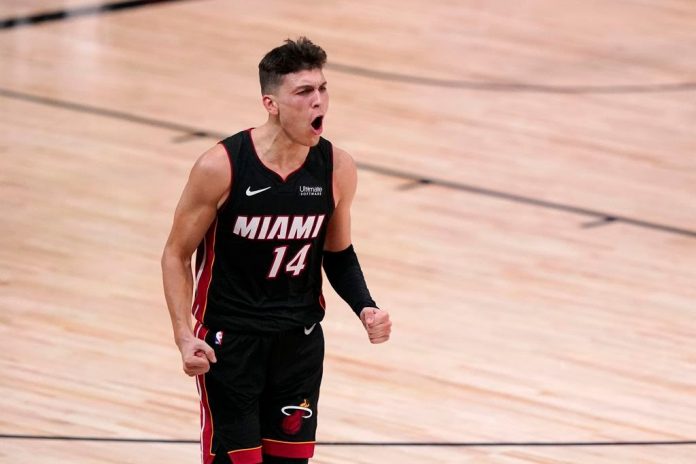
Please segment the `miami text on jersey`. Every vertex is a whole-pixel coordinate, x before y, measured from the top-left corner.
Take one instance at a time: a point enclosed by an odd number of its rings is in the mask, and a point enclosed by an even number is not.
[[[235,235],[253,240],[305,240],[309,238],[317,238],[326,215],[322,215],[270,216],[237,216],[233,230]]]

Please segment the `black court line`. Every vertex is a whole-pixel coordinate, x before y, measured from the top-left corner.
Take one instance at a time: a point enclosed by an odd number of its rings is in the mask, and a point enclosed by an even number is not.
[[[333,62],[329,62],[326,67],[336,71],[386,81],[407,83],[434,87],[462,89],[477,91],[500,92],[566,94],[616,94],[639,93],[677,92],[696,90],[696,82],[689,81],[685,82],[654,84],[601,85],[597,86],[581,85],[559,86],[513,82],[484,82],[442,79],[383,71],[351,65]],[[46,12],[25,16],[0,19],[0,30],[34,25],[79,17],[96,15],[162,3],[168,3],[191,0],[128,0]]]
[[[39,104],[52,107],[117,119],[139,124],[181,132],[188,136],[195,134],[213,138],[220,138],[225,137],[221,134],[207,131],[189,126],[151,118],[143,117],[124,112],[75,103],[44,97],[9,90],[0,88],[0,96]]]
[[[604,217],[606,218],[602,218],[589,222],[588,222],[581,224],[582,229],[583,228],[591,228],[603,226],[608,225],[616,221],[616,217]]]
[[[611,218],[611,222],[621,222],[634,226],[696,238],[696,231],[652,222],[581,207],[515,194],[447,180],[422,176],[404,171],[363,162],[357,162],[357,166],[368,171],[409,180],[424,185],[436,185],[447,188],[524,204],[595,218],[603,221],[607,218]]]
[[[442,187],[517,203],[599,219],[612,218],[612,223],[622,223],[634,226],[683,236],[692,238],[696,238],[696,231],[591,209],[486,188],[422,175],[369,163],[360,162],[356,165],[361,169],[383,175],[410,181],[419,186],[435,185]],[[183,133],[187,137],[192,135],[208,137],[212,139],[220,140],[230,135],[217,132],[156,119],[139,116],[124,112],[107,109],[49,98],[0,88],[0,96],[78,112],[108,117],[145,125],[172,130]]]
[[[185,0],[131,0],[93,5],[82,6],[70,9],[50,11],[25,16],[0,19],[0,30],[35,25],[43,23],[69,19],[77,17],[96,15],[162,3],[170,3]]]
[[[599,442],[595,441],[523,442],[356,442],[318,441],[315,445],[322,446],[371,447],[579,447],[602,446],[685,446],[696,445],[696,440],[664,441],[607,441]],[[77,441],[123,443],[147,443],[170,444],[199,444],[199,440],[181,439],[120,438],[72,436],[22,435],[18,434],[0,434],[0,439],[46,440],[61,441]]]
[[[696,82],[689,81],[685,82],[654,84],[599,85],[595,86],[585,85],[560,86],[510,82],[486,82],[440,79],[390,72],[332,62],[328,62],[325,68],[348,74],[361,76],[384,81],[399,82],[434,87],[472,90],[477,91],[519,93],[575,94],[622,94],[645,93],[696,91]]]

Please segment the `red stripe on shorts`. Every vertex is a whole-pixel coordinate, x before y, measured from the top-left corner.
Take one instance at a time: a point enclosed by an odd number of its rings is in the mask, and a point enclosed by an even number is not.
[[[272,456],[289,458],[304,459],[313,457],[314,453],[315,442],[289,442],[273,440],[264,438],[262,441],[263,451],[264,453]]]
[[[227,452],[232,464],[257,464],[262,463],[262,451],[261,446],[257,446],[259,447],[254,448],[238,450]]]
[[[200,400],[200,412],[201,432],[200,441],[202,460],[202,464],[212,464],[215,457],[215,455],[212,451],[213,427],[212,416],[208,402],[208,397],[205,382],[205,375],[200,375],[196,377]]]

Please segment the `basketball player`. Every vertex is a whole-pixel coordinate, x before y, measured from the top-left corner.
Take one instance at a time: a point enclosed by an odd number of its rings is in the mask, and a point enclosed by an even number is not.
[[[177,346],[181,352],[184,373],[196,377],[201,401],[201,444],[204,464],[306,463],[313,454],[325,342],[320,323],[324,316],[321,265],[333,287],[360,318],[372,344],[388,341],[392,327],[388,312],[378,309],[369,292],[351,242],[350,209],[356,189],[356,167],[350,156],[321,137],[329,99],[323,69],[327,54],[304,37],[271,50],[259,64],[263,106],[269,114],[266,123],[227,138],[204,153],[195,163],[174,215],[173,225],[162,258],[164,288]],[[191,257],[196,248],[195,280],[191,270]]]

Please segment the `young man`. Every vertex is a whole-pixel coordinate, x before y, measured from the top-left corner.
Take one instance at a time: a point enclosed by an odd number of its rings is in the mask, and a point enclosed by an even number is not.
[[[350,156],[321,137],[329,98],[322,70],[326,60],[326,52],[304,37],[271,50],[259,64],[263,106],[269,114],[265,124],[227,138],[203,154],[195,163],[178,205],[162,259],[164,288],[177,346],[181,352],[184,373],[196,377],[201,400],[201,443],[204,464],[306,463],[313,455],[324,350],[324,340],[320,322],[324,316],[321,264],[334,288],[359,316],[372,344],[388,341],[392,327],[388,312],[377,308],[370,295],[351,243],[350,208],[356,189],[356,167]],[[190,258],[196,249],[195,290]],[[191,310],[196,321],[192,328]]]

